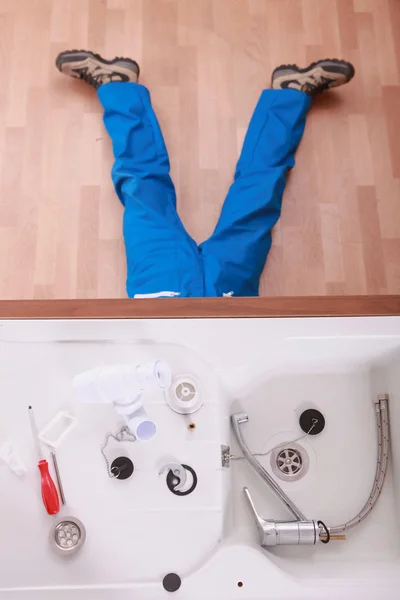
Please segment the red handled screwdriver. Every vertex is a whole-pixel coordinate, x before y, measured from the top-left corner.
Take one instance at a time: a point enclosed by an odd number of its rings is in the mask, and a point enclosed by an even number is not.
[[[39,457],[38,467],[41,475],[41,488],[43,503],[48,514],[53,515],[57,514],[59,512],[60,508],[59,498],[57,490],[49,472],[48,462],[43,457],[39,440],[38,433],[34,417],[32,406],[29,406],[29,413],[31,422],[32,430],[35,440]]]

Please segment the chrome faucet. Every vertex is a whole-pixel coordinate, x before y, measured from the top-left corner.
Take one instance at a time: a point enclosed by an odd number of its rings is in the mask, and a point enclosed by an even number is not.
[[[260,535],[260,544],[264,547],[271,547],[279,545],[313,545],[320,541],[327,544],[330,540],[345,540],[347,531],[361,523],[373,510],[380,496],[385,480],[388,469],[390,440],[389,415],[388,409],[389,395],[385,393],[377,396],[374,400],[377,427],[378,449],[376,472],[371,492],[366,502],[357,515],[345,523],[340,525],[328,527],[321,521],[308,520],[270,475],[250,451],[243,438],[239,426],[249,421],[247,413],[238,413],[231,415],[231,424],[240,448],[244,456],[252,467],[261,477],[297,520],[294,521],[283,521],[265,520],[257,512],[247,487],[243,488],[244,493],[253,515]]]
[[[253,468],[261,477],[284,504],[297,520],[302,521],[306,520],[304,514],[300,511],[286,494],[249,450],[240,431],[240,425],[249,421],[249,416],[245,413],[237,413],[232,415],[231,416],[231,422],[237,441],[244,456]]]
[[[264,520],[256,511],[253,501],[246,486],[243,490],[252,512],[260,535],[260,545],[264,547],[272,547],[280,545],[315,545],[319,539],[320,531],[319,526],[315,521],[309,520],[286,521]]]
[[[244,456],[253,468],[264,480],[272,490],[293,515],[297,519],[294,521],[283,521],[265,520],[258,514],[250,494],[247,487],[243,488],[244,493],[250,507],[260,535],[260,544],[264,547],[272,547],[280,545],[314,545],[320,538],[320,531],[319,526],[315,521],[307,519],[269,474],[249,450],[244,440],[240,430],[240,425],[249,421],[247,413],[236,413],[231,416],[231,423],[240,448]]]

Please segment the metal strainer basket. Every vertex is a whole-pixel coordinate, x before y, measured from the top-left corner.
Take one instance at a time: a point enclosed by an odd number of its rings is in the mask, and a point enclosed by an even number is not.
[[[50,532],[50,543],[54,550],[60,555],[69,556],[78,552],[84,543],[86,538],[86,531],[82,522],[78,518],[68,516],[58,520],[53,526]]]

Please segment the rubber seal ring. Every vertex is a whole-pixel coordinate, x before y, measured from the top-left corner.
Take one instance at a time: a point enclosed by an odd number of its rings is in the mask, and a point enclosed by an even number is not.
[[[188,495],[193,492],[197,485],[198,480],[197,475],[193,468],[185,464],[182,464],[182,467],[186,470],[190,472],[193,478],[193,482],[191,486],[188,490],[184,491],[176,490],[175,488],[177,484],[174,479],[177,479],[176,475],[170,469],[169,471],[166,480],[168,487],[172,493],[178,496],[184,496]]]
[[[325,523],[319,520],[318,522],[317,520],[317,525],[322,527],[326,533],[327,537],[327,539],[325,540],[320,539],[320,542],[324,544],[328,544],[330,542],[331,538],[331,536],[328,528],[325,524]]]

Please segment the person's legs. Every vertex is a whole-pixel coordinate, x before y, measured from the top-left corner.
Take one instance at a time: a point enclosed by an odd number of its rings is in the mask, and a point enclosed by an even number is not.
[[[217,295],[233,292],[237,296],[257,296],[259,281],[271,243],[271,229],[279,218],[287,170],[294,165],[294,155],[304,130],[306,115],[312,100],[305,94],[290,90],[265,90],[262,94],[251,120],[237,167],[234,180],[226,199],[216,229],[210,238],[200,246],[203,255],[206,277],[206,291],[211,294],[214,289]]]
[[[62,72],[87,80],[98,89],[98,96],[104,108],[104,123],[112,140],[115,159],[112,176],[117,194],[125,208],[123,228],[127,260],[127,296],[167,293],[184,296],[202,296],[204,292],[202,265],[196,244],[184,229],[176,210],[175,189],[169,173],[170,169],[168,154],[158,122],[152,107],[148,90],[137,82],[139,71],[137,64],[127,59],[117,59],[108,62],[100,57],[89,52],[61,53],[57,60],[57,65]]]
[[[82,79],[99,90],[99,96],[104,108],[104,121],[112,139],[115,157],[113,177],[117,193],[125,207],[124,228],[128,267],[128,296],[166,292],[186,296],[212,296],[234,293],[238,295],[257,295],[260,276],[271,244],[271,229],[279,217],[286,173],[294,164],[294,154],[303,132],[306,114],[311,102],[311,96],[349,81],[354,76],[354,67],[345,61],[323,60],[302,70],[294,65],[280,67],[273,72],[271,90],[264,91],[251,121],[235,176],[215,231],[211,238],[198,247],[186,232],[176,212],[175,190],[170,177],[167,151],[146,88],[137,84],[139,67],[132,59],[120,58],[108,61],[89,51],[62,52],[55,62],[62,73]]]
[[[123,228],[128,266],[127,290],[129,296],[162,292],[174,292],[182,296],[203,296],[203,276],[196,243],[187,233],[176,211],[176,199],[174,186],[169,174],[170,168],[168,156],[162,134],[152,107],[148,90],[139,84],[124,84],[112,83],[99,88],[98,94],[104,108],[104,123],[112,140],[115,159],[112,175],[117,193],[125,207]]]
[[[324,90],[348,82],[354,74],[354,67],[342,61],[320,61],[303,70],[293,66],[277,68],[273,74],[272,89],[263,91],[250,123],[236,171],[234,181],[228,193],[216,228],[211,237],[199,246],[204,260],[206,295],[218,295],[233,293],[240,296],[258,296],[259,282],[271,244],[271,230],[280,216],[281,206],[287,171],[294,166],[294,155],[303,134],[307,113],[314,95]]]

